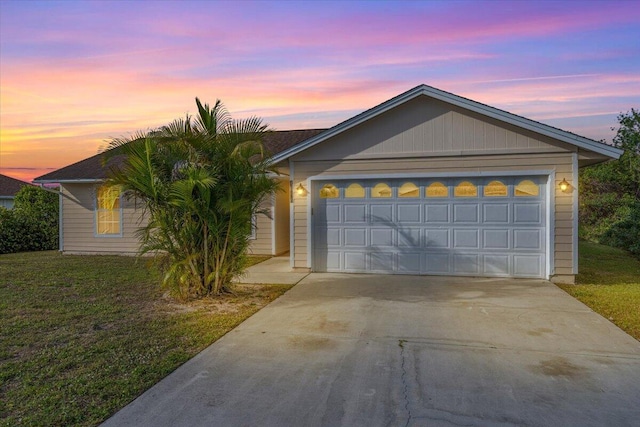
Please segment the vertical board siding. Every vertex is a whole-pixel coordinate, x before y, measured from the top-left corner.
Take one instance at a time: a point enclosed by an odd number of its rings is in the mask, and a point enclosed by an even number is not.
[[[529,152],[563,152],[572,151],[573,147],[542,135],[520,129],[434,99],[421,97],[410,101],[369,120],[295,156],[295,161],[316,160],[368,159],[374,157],[411,157],[476,153],[481,154],[487,151],[503,150]]]

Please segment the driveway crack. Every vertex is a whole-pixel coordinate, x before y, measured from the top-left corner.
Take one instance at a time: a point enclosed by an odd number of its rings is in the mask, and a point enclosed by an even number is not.
[[[402,371],[401,378],[403,386],[403,394],[405,402],[405,409],[407,413],[407,420],[404,427],[408,427],[412,419],[411,411],[409,406],[408,387],[407,378],[407,374],[405,366],[405,349],[404,344],[408,341],[400,339],[398,343],[400,348],[401,356],[401,369]]]

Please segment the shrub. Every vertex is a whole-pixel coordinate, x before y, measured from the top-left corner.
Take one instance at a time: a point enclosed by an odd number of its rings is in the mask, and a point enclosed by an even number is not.
[[[31,251],[50,250],[58,248],[58,196],[34,186],[24,186],[15,196],[14,210],[0,209],[0,254]]]
[[[610,225],[602,235],[599,242],[611,246],[625,249],[636,255],[640,255],[640,201],[633,204],[622,208],[616,213],[617,220]]]

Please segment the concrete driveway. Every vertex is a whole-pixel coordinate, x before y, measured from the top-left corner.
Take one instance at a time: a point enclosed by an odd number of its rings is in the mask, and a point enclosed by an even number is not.
[[[131,403],[103,425],[110,426],[537,426],[640,426],[640,343],[550,283],[545,281],[329,274],[311,274],[281,298],[269,305]]]

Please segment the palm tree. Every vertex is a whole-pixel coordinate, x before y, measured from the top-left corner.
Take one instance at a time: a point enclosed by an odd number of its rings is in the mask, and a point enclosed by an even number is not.
[[[256,117],[233,121],[219,99],[212,108],[196,99],[199,115],[194,119],[188,115],[157,130],[111,141],[106,158],[124,154],[123,165],[110,168],[109,184],[121,186],[126,195],[142,202],[149,222],[137,231],[141,241],[141,253],[151,253],[162,256],[165,261],[163,282],[184,299],[218,294],[229,289],[231,281],[244,270],[253,216],[264,212],[260,207],[263,200],[277,190],[278,185],[272,174],[276,172],[268,162],[268,156],[261,141],[268,128]]]

